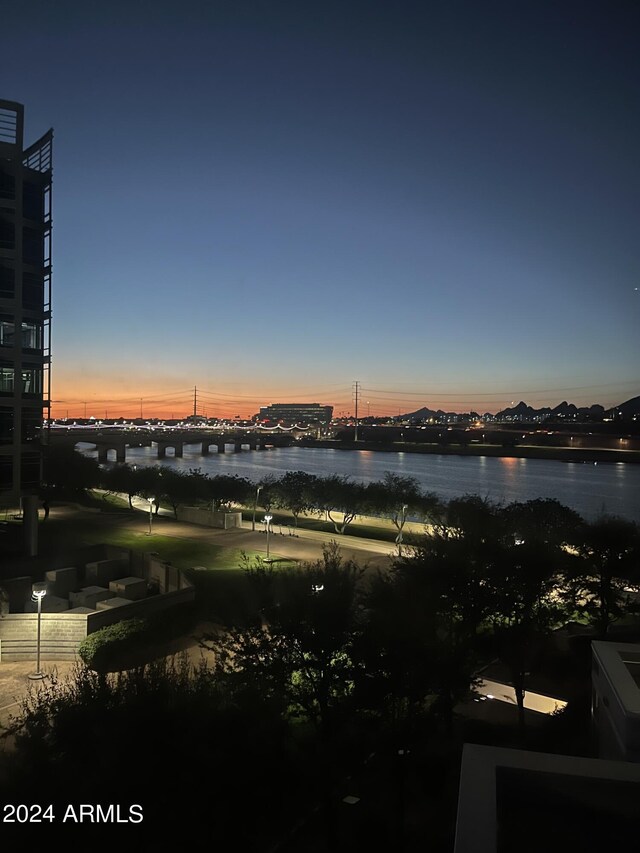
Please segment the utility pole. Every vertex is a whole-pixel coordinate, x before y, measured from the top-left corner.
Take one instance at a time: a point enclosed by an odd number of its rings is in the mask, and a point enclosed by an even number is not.
[[[140,398],[140,418],[142,421],[143,417],[143,400],[144,399]]]
[[[195,418],[197,414],[197,388],[198,387],[194,386],[193,410],[193,417]]]
[[[358,413],[359,391],[359,382],[355,380],[354,385],[355,407],[355,426],[354,441],[357,442],[358,440]]]

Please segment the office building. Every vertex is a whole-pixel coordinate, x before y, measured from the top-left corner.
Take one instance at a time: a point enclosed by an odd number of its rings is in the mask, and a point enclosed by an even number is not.
[[[321,405],[317,403],[278,403],[260,408],[260,413],[256,416],[259,420],[277,423],[281,422],[289,425],[298,424],[320,423],[327,424],[331,421],[333,414],[333,407]]]
[[[27,554],[36,552],[38,494],[42,473],[42,420],[49,415],[50,310],[51,292],[51,215],[52,129],[27,148],[23,147],[24,107],[12,101],[0,100],[0,506],[13,507],[22,506]]]

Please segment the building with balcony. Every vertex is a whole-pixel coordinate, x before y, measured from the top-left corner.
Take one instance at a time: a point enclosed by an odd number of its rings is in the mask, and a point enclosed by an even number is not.
[[[27,555],[36,553],[38,493],[42,471],[42,419],[49,414],[49,387],[51,292],[51,233],[52,129],[26,149],[23,144],[24,107],[16,102],[0,100],[0,507],[20,507],[24,523]]]

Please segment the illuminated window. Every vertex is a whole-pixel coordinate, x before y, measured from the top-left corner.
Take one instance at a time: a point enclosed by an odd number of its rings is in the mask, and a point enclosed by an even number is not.
[[[21,326],[21,340],[22,348],[25,349],[40,350],[42,347],[42,325],[35,321],[24,321]]]
[[[21,370],[22,380],[22,393],[26,395],[37,394],[41,394],[42,390],[42,368],[39,366],[26,366]]]
[[[13,394],[14,390],[14,367],[8,363],[0,362],[0,393],[9,394]]]

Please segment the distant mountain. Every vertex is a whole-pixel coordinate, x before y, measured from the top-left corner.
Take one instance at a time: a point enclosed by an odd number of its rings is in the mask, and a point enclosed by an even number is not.
[[[613,407],[613,409],[609,410],[609,413],[614,416],[619,413],[619,414],[624,420],[633,419],[634,416],[640,415],[640,396],[636,396],[617,406]]]
[[[552,410],[548,407],[543,409],[538,410],[533,408],[521,400],[516,406],[507,408],[499,412],[494,416],[498,419],[511,420],[530,420],[536,417],[550,414]]]
[[[497,413],[495,417],[500,420],[520,420],[524,421],[543,418],[552,420],[557,419],[571,418],[600,419],[606,411],[603,406],[596,404],[586,407],[578,407],[574,404],[564,401],[552,408],[546,407],[535,409],[521,401],[516,407],[506,409]]]
[[[433,410],[425,406],[415,411],[399,416],[404,420],[426,421],[431,419],[438,420],[465,415],[471,418],[492,417],[498,420],[508,420],[524,421],[546,419],[584,418],[599,421],[606,412],[603,406],[596,404],[584,407],[578,407],[574,404],[564,401],[554,407],[544,407],[536,409],[521,400],[517,405],[505,408],[494,415],[487,413],[481,416],[474,412],[459,413],[440,410]],[[640,413],[640,395],[610,410],[613,417],[617,413],[625,419],[632,417]]]

